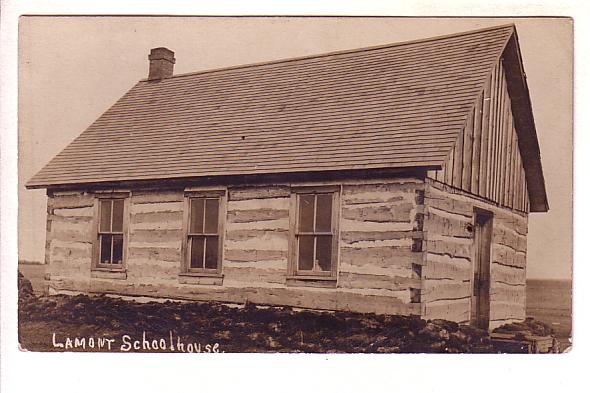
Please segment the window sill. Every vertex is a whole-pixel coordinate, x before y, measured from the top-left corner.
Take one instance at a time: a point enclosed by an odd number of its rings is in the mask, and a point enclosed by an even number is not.
[[[290,276],[292,277],[287,277],[286,282],[287,286],[299,286],[308,287],[331,288],[337,288],[337,280],[335,277],[319,276]]]
[[[191,273],[183,273],[179,275],[179,282],[182,284],[207,285],[223,285],[223,274],[201,273],[189,272]]]
[[[93,278],[114,279],[118,279],[123,280],[127,279],[127,274],[126,270],[122,269],[102,268],[93,268],[91,271],[91,277]]]

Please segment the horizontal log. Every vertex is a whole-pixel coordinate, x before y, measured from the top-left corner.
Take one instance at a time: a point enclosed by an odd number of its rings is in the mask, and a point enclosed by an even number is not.
[[[73,223],[74,225],[78,224],[82,224],[93,226],[94,217],[80,216],[61,216],[52,214],[48,214],[47,219],[53,222],[69,223]]]
[[[243,229],[239,230],[228,230],[224,238],[228,241],[241,241],[253,239],[258,239],[262,238],[268,234],[272,234],[275,233],[280,234],[285,237],[289,237],[289,233],[287,229],[279,229],[275,231],[270,230],[264,230],[254,229],[250,230]]]
[[[59,231],[70,231],[89,232],[93,231],[94,227],[93,223],[85,219],[84,220],[68,221],[58,219],[52,222],[52,232]]]
[[[87,255],[77,256],[72,255],[72,256],[65,258],[56,258],[51,261],[51,265],[47,267],[47,272],[54,274],[63,274],[65,275],[67,271],[76,275],[85,275],[89,274],[90,269],[92,261],[91,255]]]
[[[522,215],[511,211],[507,211],[504,209],[495,209],[494,214],[494,224],[497,225],[512,229],[518,233],[519,235],[526,236],[528,232],[528,219],[526,215]]]
[[[397,266],[411,268],[412,263],[420,265],[423,261],[422,253],[412,252],[409,247],[383,247],[361,248],[349,248],[347,247],[340,250],[340,259],[341,263],[357,266],[371,265],[377,267]]]
[[[524,304],[526,299],[526,289],[525,285],[508,285],[503,283],[497,282],[492,282],[490,289],[490,300],[493,302],[505,302],[519,304]]]
[[[225,259],[222,264],[222,269],[229,268],[242,268],[249,267],[262,269],[277,270],[287,270],[287,258],[284,259],[275,259],[267,260],[247,261],[249,262],[241,261],[236,261]]]
[[[252,262],[272,260],[287,260],[287,250],[256,250],[226,249],[224,252],[224,259],[235,262]]]
[[[471,302],[470,304],[470,298],[462,298],[462,299],[431,302],[422,302],[423,312],[422,319],[443,319],[461,323],[469,322]]]
[[[89,260],[87,263],[81,263],[83,262],[73,264],[68,262],[58,261],[52,266],[46,268],[43,285],[45,285],[49,280],[65,278],[67,279],[86,280],[90,278],[91,264]]]
[[[72,218],[94,218],[94,206],[87,206],[85,207],[65,208],[57,209],[53,208],[53,215],[67,218],[71,217]]]
[[[424,222],[424,231],[439,235],[450,236],[469,239],[473,237],[473,234],[467,229],[471,224],[465,221],[461,221],[447,217],[442,217],[429,211]]]
[[[473,216],[473,204],[466,201],[458,200],[452,198],[452,194],[446,194],[440,193],[436,195],[430,195],[425,198],[425,205],[429,207],[435,208],[442,211],[463,216],[469,219]]]
[[[340,239],[347,244],[353,244],[357,242],[379,240],[413,239],[423,239],[423,232],[417,231],[389,231],[383,232],[371,231],[367,232],[357,231],[340,231]]]
[[[406,248],[410,248],[414,252],[418,251],[412,248],[414,244],[414,239],[408,239],[377,240],[372,240],[360,241],[352,243],[348,243],[344,242],[341,243],[341,248],[355,248],[360,249],[380,247],[389,247]],[[417,239],[420,241],[421,245],[421,240]]]
[[[91,270],[91,278],[113,279],[120,280],[126,280],[127,278],[127,272],[123,270],[124,271],[113,271],[95,270]]]
[[[94,240],[93,232],[89,229],[80,230],[72,229],[74,230],[65,229],[67,230],[57,229],[52,229],[50,236],[51,236],[51,240],[55,240],[67,242],[77,242],[90,243]]]
[[[340,261],[338,268],[339,272],[344,273],[350,273],[363,274],[387,276],[395,276],[411,278],[415,278],[413,272],[412,268],[409,266],[394,265],[390,264],[386,266],[377,266],[372,264],[354,265]]]
[[[340,272],[338,276],[338,286],[345,288],[368,289],[386,289],[395,291],[398,290],[405,290],[411,288],[421,288],[421,280],[412,278],[395,276],[388,276]]]
[[[223,266],[223,272],[226,284],[226,285],[230,285],[231,281],[235,281],[244,283],[248,286],[256,286],[263,283],[268,283],[285,284],[287,274],[286,265],[284,269],[269,269],[254,267],[239,267]]]
[[[430,302],[440,300],[450,300],[459,299],[471,296],[471,282],[468,280],[463,281],[453,280],[436,280],[424,279],[423,281],[421,298],[423,302]]]
[[[497,227],[494,227],[492,239],[492,242],[498,244],[507,246],[517,251],[525,252],[527,248],[527,240],[525,236],[521,236],[512,231]]]
[[[392,203],[399,203],[403,201],[411,202],[415,202],[415,191],[420,185],[409,183],[407,184],[383,184],[357,185],[343,186],[342,201],[343,206],[349,205],[373,203],[381,203],[385,202]]]
[[[525,269],[502,265],[496,263],[491,264],[491,282],[501,282],[514,285],[517,284],[525,285],[526,281],[526,273]]]
[[[229,201],[227,205],[227,211],[244,210],[257,210],[261,209],[280,210],[284,210],[289,211],[291,198],[280,197],[280,198],[257,199],[253,199],[234,201]]]
[[[273,209],[261,208],[263,209],[247,210],[232,210],[228,211],[227,215],[227,219],[228,223],[247,223],[259,221],[264,221],[284,219],[289,217],[289,210],[283,210]]]
[[[422,275],[424,279],[437,280],[443,279],[460,280],[471,280],[472,268],[470,261],[463,259],[455,259],[448,257],[441,257],[437,255],[427,254],[427,264],[422,269]]]
[[[169,192],[157,191],[133,191],[131,199],[132,204],[148,204],[170,202],[181,202],[185,199],[182,191],[173,191]]]
[[[146,224],[169,225],[170,222],[173,222],[177,226],[179,222],[182,228],[183,212],[181,211],[176,211],[172,212],[168,211],[162,212],[135,213],[131,215],[130,220],[131,224]]]
[[[53,209],[75,209],[94,206],[95,200],[92,196],[80,194],[81,195],[57,196],[52,197],[52,205]]]
[[[350,207],[344,207],[342,210],[342,217],[348,219],[353,220],[375,222],[411,222],[411,212],[416,206],[412,203],[403,203],[403,204],[392,206],[364,206],[360,207],[356,206]]]
[[[158,263],[149,259],[140,260],[142,259],[135,259],[132,261],[128,261],[127,267],[128,279],[131,281],[137,280],[137,282],[144,282],[147,280],[154,279],[159,281],[168,279],[169,280],[176,280],[181,271],[181,263],[172,263],[162,262]]]
[[[524,320],[526,314],[525,307],[524,303],[503,302],[497,301],[493,301],[490,305],[490,320],[498,320],[513,319]],[[504,322],[503,324],[509,322]]]
[[[341,291],[332,288],[326,289],[292,287],[278,288],[269,288],[212,286],[197,286],[189,284],[181,284],[171,285],[174,281],[158,284],[147,284],[139,286],[129,286],[127,280],[73,279],[53,277],[49,284],[53,291],[76,291],[88,293],[102,293],[127,296],[143,296],[198,301],[213,301],[243,304],[247,302],[263,305],[280,305],[321,310],[336,310],[383,314],[420,315],[420,304],[408,304],[395,297],[357,294],[353,292]]]
[[[135,260],[143,260],[148,259],[153,261],[170,262],[176,262],[180,264],[181,260],[181,252],[180,248],[168,248],[148,247],[138,248],[131,245],[128,249],[128,258],[129,264]]]
[[[66,241],[58,239],[51,239],[51,250],[55,248],[61,248],[66,249],[77,250],[92,251],[92,243],[90,242],[70,241]]]
[[[155,230],[137,229],[132,229],[130,236],[130,240],[131,244],[138,242],[150,243],[151,242],[179,242],[184,241],[183,231],[180,229],[159,229]]]
[[[226,222],[226,231],[245,230],[266,230],[270,231],[279,230],[289,230],[289,218],[281,218],[283,219],[272,220],[258,221],[246,222],[242,223],[230,222]]]
[[[510,248],[502,245],[492,244],[492,256],[491,258],[493,263],[524,269],[526,265],[526,254],[517,252]]]
[[[286,186],[263,186],[259,187],[235,188],[229,188],[229,201],[235,201],[257,199],[265,199],[281,197],[289,197],[291,192],[290,187]]]
[[[432,240],[428,239],[426,242],[426,251],[429,253],[443,255],[447,255],[451,257],[457,257],[462,258],[471,259],[472,255],[472,249],[471,244],[460,243],[452,241],[436,240]]]
[[[132,286],[128,285],[128,280],[74,279],[56,276],[52,278],[49,284],[53,291],[68,291],[129,296],[142,296],[197,301],[213,301],[243,304],[247,302],[265,305],[288,306],[307,309],[324,310],[336,310],[383,314],[420,315],[420,304],[408,304],[398,298],[390,296],[366,295],[352,292],[348,290],[290,287],[270,288],[236,287],[219,286],[215,285],[201,286],[186,284],[181,284],[176,280],[171,280],[160,283],[148,283]]]
[[[363,289],[355,288],[346,288],[340,287],[337,289],[339,293],[346,293],[357,294],[365,296],[369,296],[386,297],[393,298],[397,299],[406,304],[411,303],[411,291],[407,289],[397,290],[384,289],[374,288]],[[419,305],[416,302],[415,306]]]
[[[288,249],[289,236],[288,232],[277,232],[265,231],[257,237],[244,240],[226,240],[224,243],[225,250],[272,250],[287,251]]]
[[[171,212],[182,212],[184,208],[184,202],[159,202],[156,203],[131,204],[131,215],[135,215],[143,213]]]
[[[414,231],[414,226],[412,222],[381,222],[361,221],[353,220],[342,218],[340,224],[340,231],[367,232],[389,232],[410,231]]]
[[[366,295],[354,293],[349,290],[302,288],[295,287],[285,288],[222,287],[218,286],[171,285],[175,281],[168,281],[156,284],[148,283],[137,286],[126,286],[126,281],[94,279],[90,280],[62,278],[58,277],[49,283],[53,291],[73,291],[91,293],[103,293],[127,296],[144,296],[199,301],[216,301],[228,303],[242,303],[249,302],[264,305],[282,305],[320,310],[337,310],[384,314],[419,315],[420,311],[420,304],[408,304],[397,298],[390,296]]]
[[[136,248],[151,248],[174,249],[180,249],[183,242],[183,239],[176,239],[172,240],[165,241],[167,240],[155,241],[156,240],[144,241],[134,240],[130,242],[129,246]]]

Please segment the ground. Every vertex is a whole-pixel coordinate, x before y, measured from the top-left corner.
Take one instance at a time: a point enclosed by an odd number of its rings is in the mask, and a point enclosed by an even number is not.
[[[424,321],[417,317],[391,316],[342,312],[325,312],[303,311],[282,307],[259,307],[249,304],[233,307],[217,303],[161,302],[138,303],[105,296],[92,297],[84,296],[41,296],[43,266],[21,265],[20,270],[31,279],[34,295],[27,289],[22,289],[19,304],[19,341],[24,349],[38,351],[61,351],[65,350],[84,351],[127,351],[242,352],[401,353],[432,352],[445,353],[496,352],[486,332],[444,320]],[[536,307],[528,309],[529,314],[557,328],[563,349],[569,335],[568,315],[554,298],[559,295],[562,302],[564,289],[555,283],[552,287],[532,284],[530,291],[542,291],[545,298],[536,293],[527,297],[534,300]],[[102,347],[98,347],[99,337]]]

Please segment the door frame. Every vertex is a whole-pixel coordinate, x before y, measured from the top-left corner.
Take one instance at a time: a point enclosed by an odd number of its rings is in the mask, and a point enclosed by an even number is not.
[[[481,329],[488,330],[490,321],[490,298],[491,276],[492,252],[493,222],[493,214],[491,211],[475,207],[473,217],[473,232],[472,269],[470,291],[470,324]]]

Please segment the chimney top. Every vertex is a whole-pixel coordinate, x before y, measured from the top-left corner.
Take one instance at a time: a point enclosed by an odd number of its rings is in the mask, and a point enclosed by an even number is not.
[[[148,80],[160,80],[166,78],[172,77],[173,73],[174,64],[175,64],[174,52],[164,47],[152,48],[148,57],[149,61],[149,69]]]

